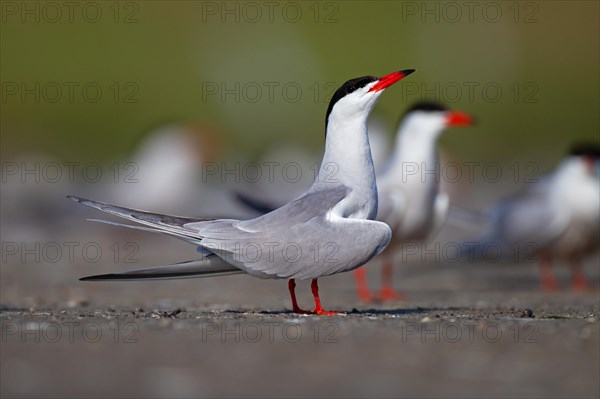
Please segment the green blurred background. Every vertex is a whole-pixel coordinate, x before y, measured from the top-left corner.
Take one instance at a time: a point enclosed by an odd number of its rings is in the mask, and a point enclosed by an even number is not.
[[[406,106],[426,95],[478,116],[480,124],[476,131],[457,131],[442,138],[442,146],[461,157],[478,160],[527,158],[554,163],[572,141],[579,139],[599,141],[600,6],[598,1],[475,2],[471,15],[463,2],[345,1],[326,2],[255,2],[143,1],[78,3],[71,18],[65,6],[60,6],[61,17],[54,23],[57,11],[40,2],[2,2],[1,45],[1,76],[2,84],[1,131],[3,160],[24,152],[49,153],[64,160],[106,160],[125,156],[151,127],[173,120],[211,125],[223,132],[230,153],[257,156],[272,142],[296,143],[321,151],[326,104],[337,83],[365,74],[382,75],[398,69],[416,68],[418,72],[386,93],[374,111],[394,125]],[[240,82],[239,102],[234,95],[208,94],[207,85],[233,87]],[[102,98],[94,103],[83,98],[82,87],[91,82],[102,90]],[[21,96],[22,85],[33,87],[39,82],[40,101],[32,95]],[[63,87],[62,97],[53,103],[52,81]],[[72,102],[65,82],[76,82]],[[270,99],[266,82],[276,82]],[[24,6],[35,11],[23,15]],[[286,96],[282,87],[291,86]]]

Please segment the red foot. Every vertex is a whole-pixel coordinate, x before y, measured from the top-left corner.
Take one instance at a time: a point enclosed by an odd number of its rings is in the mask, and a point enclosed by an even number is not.
[[[340,313],[332,311],[326,311],[322,308],[320,300],[318,293],[318,288],[317,279],[313,279],[311,287],[315,302],[315,308],[312,312],[303,310],[298,306],[295,294],[295,289],[296,285],[294,279],[290,279],[288,285],[292,303],[293,312],[299,314],[310,315],[308,314],[324,315],[328,316],[340,314]]]
[[[307,311],[299,308],[297,309],[293,309],[293,313],[304,315],[323,315],[328,316],[341,314],[343,313],[332,311],[326,311],[323,309],[316,309],[312,311]]]
[[[314,314],[321,315],[327,315],[327,316],[339,314],[338,312],[330,311],[325,311],[322,307],[320,299],[318,292],[318,283],[316,278],[312,279],[311,288],[314,297],[315,303],[315,308],[313,312]]]
[[[559,286],[557,280],[553,279],[547,279],[547,278],[541,280],[541,284],[542,288],[545,292],[555,292],[558,290]]]
[[[575,276],[572,278],[571,287],[572,289],[577,292],[584,292],[587,288],[587,280],[585,276]]]
[[[358,289],[357,292],[360,301],[365,302],[374,302],[375,300],[375,296],[367,289]]]
[[[540,280],[543,291],[548,292],[553,292],[557,291],[559,287],[556,279],[553,273],[551,259],[542,258],[540,261]]]
[[[363,302],[370,302],[374,301],[375,297],[371,292],[368,287],[366,276],[366,273],[364,267],[362,267],[354,271],[354,275],[356,283],[358,298]]]
[[[314,314],[322,316],[332,316],[338,314],[342,314],[339,312],[334,312],[322,309],[316,309],[312,311],[305,310],[298,308],[299,309],[294,309],[293,312],[299,314]]]
[[[322,309],[315,309],[313,312],[313,314],[329,316],[342,314],[340,312],[330,311],[326,311]]]
[[[383,301],[397,301],[408,300],[408,296],[406,294],[392,290],[394,289],[388,286],[383,286],[380,290],[378,298]]]

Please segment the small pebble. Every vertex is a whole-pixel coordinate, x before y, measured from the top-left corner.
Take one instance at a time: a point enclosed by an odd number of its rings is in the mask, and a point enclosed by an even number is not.
[[[528,308],[521,313],[520,317],[523,318],[534,318],[535,316],[532,310]]]

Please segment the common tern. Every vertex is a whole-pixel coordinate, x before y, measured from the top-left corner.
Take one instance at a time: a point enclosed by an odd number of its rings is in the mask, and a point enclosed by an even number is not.
[[[377,213],[377,190],[367,131],[367,117],[385,89],[415,71],[410,69],[391,73],[380,78],[365,76],[347,81],[333,95],[326,113],[326,140],[323,160],[315,182],[304,195],[271,212],[251,220],[217,219],[212,220],[177,217],[125,208],[73,196],[68,198],[107,213],[141,224],[141,226],[98,220],[105,223],[166,234],[179,238],[197,246],[202,258],[186,262],[146,269],[86,277],[81,280],[119,280],[197,277],[238,273],[246,273],[259,278],[288,279],[293,311],[297,313],[309,313],[299,308],[295,294],[295,279],[312,279],[311,287],[315,302],[314,314],[334,314],[323,309],[319,298],[317,278],[356,269],[384,250],[391,238],[391,229],[384,223],[373,220]],[[336,174],[331,176],[330,165],[336,165]]]
[[[572,277],[572,289],[579,291],[584,290],[588,284],[582,269],[582,258],[600,248],[600,178],[598,174],[600,159],[600,147],[593,144],[580,144],[573,147],[568,156],[563,159],[553,172],[532,183],[516,194],[498,202],[489,213],[491,230],[477,239],[462,243],[461,248],[462,256],[470,260],[486,259],[486,250],[494,251],[494,259],[499,250],[501,255],[510,255],[513,260],[536,258],[539,262],[542,288],[547,291],[554,291],[559,287],[552,269],[552,261],[563,261],[570,265]]]
[[[462,126],[470,126],[474,123],[472,117],[462,112],[449,110],[441,104],[430,102],[422,102],[416,104],[407,111],[398,128],[396,142],[392,154],[381,173],[377,175],[377,182],[379,205],[376,219],[389,225],[393,231],[392,240],[382,255],[384,259],[382,271],[382,285],[378,297],[383,300],[404,299],[404,295],[393,290],[392,285],[392,273],[394,254],[403,243],[425,241],[441,227],[447,216],[449,205],[449,196],[440,190],[439,169],[436,143],[441,134],[449,127]],[[367,285],[365,269],[360,268],[355,271],[355,276],[359,298],[367,302],[374,298]]]

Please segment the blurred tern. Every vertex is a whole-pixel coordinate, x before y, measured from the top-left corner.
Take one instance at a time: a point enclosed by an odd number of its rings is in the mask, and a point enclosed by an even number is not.
[[[133,204],[144,209],[152,209],[158,212],[162,212],[168,208],[178,211],[185,207],[180,205],[197,193],[199,170],[203,162],[207,161],[203,155],[204,145],[203,141],[208,141],[201,129],[191,125],[169,124],[152,130],[137,146],[128,166],[134,166],[132,178],[125,178],[117,184],[111,184],[111,199],[126,206]]]
[[[520,192],[501,201],[490,211],[491,231],[479,238],[462,244],[462,254],[468,256],[470,260],[484,258],[486,249],[493,246],[504,254],[518,255],[516,259],[535,256],[539,260],[541,284],[545,291],[555,291],[558,286],[552,268],[552,261],[564,261],[570,264],[572,276],[572,289],[579,291],[586,289],[587,283],[581,264],[583,257],[598,250],[600,246],[600,178],[598,174],[600,159],[600,148],[596,145],[583,144],[573,147],[569,155],[558,166],[553,173],[543,177]],[[517,247],[520,253],[514,253]]]
[[[377,190],[367,131],[367,117],[385,89],[415,71],[411,69],[392,73],[380,78],[367,76],[346,81],[334,94],[328,108],[326,118],[326,143],[323,162],[316,181],[306,193],[280,208],[252,220],[217,219],[211,220],[176,217],[124,208],[76,197],[69,198],[107,213],[133,221],[145,226],[130,225],[107,221],[101,222],[171,235],[198,246],[202,258],[186,262],[146,269],[87,277],[81,280],[119,280],[196,277],[238,273],[246,273],[259,278],[289,279],[289,289],[294,313],[308,313],[299,308],[295,295],[295,279],[312,279],[311,287],[315,302],[314,314],[334,314],[323,309],[319,300],[317,278],[352,270],[366,263],[386,247],[391,237],[391,229],[384,223],[373,220],[377,212]],[[337,173],[332,177],[329,168],[331,164],[337,165]]]
[[[393,232],[392,240],[384,252],[384,263],[382,272],[383,282],[378,297],[383,300],[404,299],[404,295],[393,291],[392,284],[392,272],[394,253],[402,243],[425,241],[441,227],[447,216],[449,204],[448,194],[440,191],[436,145],[439,136],[448,127],[472,125],[473,120],[469,115],[456,111],[450,111],[438,103],[423,102],[415,105],[407,111],[399,127],[394,151],[381,173],[377,175],[377,181],[379,205],[376,219],[388,224]],[[360,268],[355,271],[358,295],[361,300],[368,301],[374,298],[367,286],[365,268]],[[407,173],[412,169],[416,173]]]

